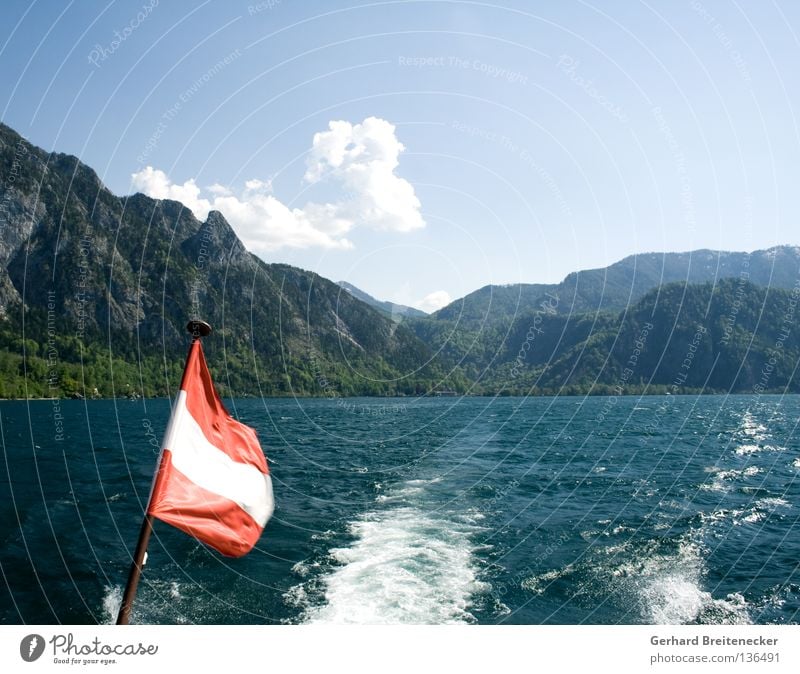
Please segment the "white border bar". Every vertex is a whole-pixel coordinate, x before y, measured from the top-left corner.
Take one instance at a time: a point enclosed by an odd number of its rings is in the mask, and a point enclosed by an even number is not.
[[[485,674],[511,673],[604,672],[640,674],[648,672],[800,672],[800,626],[593,626],[577,627],[477,626],[401,627],[367,626],[127,626],[1,626],[0,631],[0,668],[7,672],[100,671],[121,673],[164,672],[225,672],[250,671],[366,674],[424,672],[447,672]],[[158,647],[154,655],[81,655],[54,651],[54,638],[62,643],[71,633],[74,645],[93,649],[96,639],[100,649],[134,643]],[[778,640],[773,645],[755,646],[698,645],[670,646],[651,644],[652,638],[698,639],[700,645],[706,636],[712,639],[761,638]],[[43,637],[47,647],[35,663],[24,662],[20,654],[20,641],[33,633]],[[710,663],[666,661],[675,657],[735,657],[741,653],[758,655],[758,660]],[[770,653],[777,654],[771,661],[762,658]],[[116,661],[103,665],[103,659]]]

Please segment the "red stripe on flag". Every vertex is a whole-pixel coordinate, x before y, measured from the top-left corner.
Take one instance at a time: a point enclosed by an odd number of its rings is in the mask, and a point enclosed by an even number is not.
[[[172,465],[171,452],[165,449],[153,492],[149,513],[205,543],[227,556],[238,557],[250,551],[259,539],[262,529],[239,505],[192,482]]]
[[[200,340],[192,344],[181,386],[187,393],[187,408],[204,433],[209,442],[229,455],[233,460],[255,466],[263,473],[269,474],[268,466],[254,429],[242,424],[231,417],[225,408],[214,387],[204,356]]]

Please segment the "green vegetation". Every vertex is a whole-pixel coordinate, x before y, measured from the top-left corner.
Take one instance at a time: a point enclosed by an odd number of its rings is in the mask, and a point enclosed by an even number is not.
[[[121,198],[109,193],[92,170],[74,158],[33,148],[8,127],[0,127],[0,397],[170,395],[177,389],[188,342],[184,327],[189,318],[200,317],[214,325],[214,334],[204,341],[207,358],[222,395],[306,396],[421,395],[444,391],[492,395],[798,391],[800,249],[788,247],[750,253],[650,254],[626,259],[608,268],[570,274],[561,284],[486,287],[428,317],[370,298],[370,303],[313,273],[282,264],[268,264],[247,252],[221,214],[213,211],[203,223],[179,203],[137,195]]]
[[[184,327],[189,319],[200,316],[215,327],[204,346],[220,389],[231,395],[415,395],[438,387],[463,390],[464,380],[446,377],[426,345],[410,331],[318,275],[282,264],[267,264],[246,251],[222,215],[213,211],[203,223],[178,202],[153,200],[140,194],[125,198],[115,197],[101,183],[94,172],[73,157],[46,153],[27,143],[9,128],[0,125],[0,155],[3,229],[0,239],[0,342],[3,396],[69,395],[116,394],[165,395],[176,388],[189,340]]]
[[[800,392],[800,306],[800,282],[791,290],[761,288],[741,279],[726,279],[714,284],[673,283],[654,289],[627,310],[617,314],[603,313],[566,316],[539,311],[526,313],[513,320],[505,335],[471,333],[472,342],[461,334],[461,351],[455,355],[473,373],[482,373],[476,380],[474,391],[486,394],[514,395],[531,394],[593,394],[602,395],[712,392]],[[485,347],[493,342],[498,346],[492,351]],[[466,343],[478,345],[470,350]]]

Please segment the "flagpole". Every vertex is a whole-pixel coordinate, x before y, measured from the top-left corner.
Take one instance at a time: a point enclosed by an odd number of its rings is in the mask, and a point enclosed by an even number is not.
[[[142,570],[145,564],[147,549],[153,526],[153,516],[149,512],[153,491],[151,486],[151,490],[133,557],[128,579],[116,623],[118,625],[125,625],[129,624],[130,615],[137,590]],[[192,343],[210,334],[212,330],[208,323],[198,320],[192,320],[187,325],[187,330],[192,336]],[[153,481],[153,485],[161,467],[163,453],[159,458]],[[181,389],[183,385],[183,378],[187,375],[185,366],[181,384]]]

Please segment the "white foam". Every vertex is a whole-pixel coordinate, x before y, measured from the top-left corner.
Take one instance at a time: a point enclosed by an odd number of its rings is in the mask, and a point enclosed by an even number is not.
[[[442,478],[440,477],[429,479],[414,479],[406,481],[405,484],[411,486],[420,486],[430,484],[435,484],[441,482]]]
[[[752,477],[762,472],[762,469],[756,466],[748,466],[747,468],[741,469],[724,470],[718,469],[714,472],[714,479],[709,485],[708,483],[701,485],[702,489],[717,491],[725,491],[729,489],[728,483],[739,478]]]
[[[494,602],[494,611],[497,616],[503,616],[511,614],[511,608],[502,602],[495,599]]]
[[[179,585],[176,581],[171,581],[169,588],[169,593],[170,599],[176,600],[182,598],[180,591]]]
[[[106,586],[102,602],[103,614],[103,624],[115,624],[117,619],[122,602],[123,588],[118,585],[113,586]]]
[[[732,480],[741,477],[750,477],[762,472],[760,468],[756,466],[750,466],[744,469],[721,470],[716,474],[719,479],[724,480]]]
[[[767,497],[757,500],[750,508],[719,509],[710,514],[701,513],[702,521],[714,523],[729,519],[736,526],[740,526],[743,524],[753,524],[764,520],[771,513],[780,508],[788,508],[792,505],[783,498],[773,497]]]
[[[758,522],[762,520],[766,517],[765,513],[756,509],[754,509],[746,513],[740,520],[734,522],[738,525],[743,522],[750,523],[754,523]]]
[[[152,574],[148,574],[147,578],[143,577],[140,583],[136,598],[130,618],[130,623],[188,623],[187,617],[181,613],[181,605],[192,593],[192,584],[184,584],[171,580],[152,578]],[[102,624],[115,624],[122,603],[123,591],[123,586],[119,585],[105,587],[102,603]]]
[[[755,501],[751,508],[727,509],[716,510],[712,515],[707,515],[703,516],[704,521],[707,520],[714,522],[729,518],[736,527],[746,523],[750,524],[762,521],[770,514],[781,508],[790,508],[791,504],[783,498],[775,497],[766,497]]]
[[[725,519],[729,516],[732,511],[725,509],[721,509],[713,511],[712,513],[699,512],[699,514],[702,522],[704,523],[709,522],[713,524],[717,522],[721,521]]]
[[[735,450],[736,455],[744,455],[753,454],[758,452],[762,449],[759,445],[751,444],[747,444],[739,446]]]
[[[283,595],[283,599],[289,606],[302,608],[307,605],[308,597],[305,586],[301,584],[292,587],[285,593]]]
[[[756,501],[756,507],[772,511],[780,507],[790,507],[790,503],[785,499],[778,497],[765,497]]]
[[[546,591],[550,584],[561,578],[567,576],[575,570],[573,564],[569,564],[561,569],[552,570],[524,579],[521,584],[521,587],[526,590],[537,596],[542,594]]]
[[[393,490],[386,494],[378,495],[375,499],[377,503],[388,503],[405,500],[413,496],[423,493],[423,488],[418,486],[409,486],[402,488]]]
[[[757,453],[762,451],[766,452],[785,451],[785,447],[783,447],[772,445],[763,445],[745,444],[736,448],[735,453],[738,455],[747,455]]]
[[[486,589],[486,585],[479,580],[470,535],[476,528],[430,515],[410,506],[372,513],[353,523],[350,528],[356,540],[348,547],[331,549],[330,556],[339,565],[322,578],[325,604],[306,609],[303,619],[310,623],[397,624],[433,624],[471,622],[473,618],[469,612],[473,596]],[[291,599],[297,600],[298,592],[292,589]]]
[[[677,554],[653,554],[644,558],[621,565],[613,574],[622,577],[622,582],[632,587],[638,597],[644,619],[653,624],[687,624],[691,623],[730,624],[750,624],[746,603],[739,595],[729,595],[723,599],[714,598],[710,593],[702,588],[704,571],[702,550],[694,543],[687,540],[681,542]]]
[[[313,534],[311,537],[312,540],[327,540],[335,536],[336,531],[332,530],[326,530],[326,531],[318,533]]]
[[[641,594],[651,621],[655,624],[685,624],[696,619],[710,595],[702,591],[692,579],[678,573],[664,575],[650,580],[642,587]]]
[[[320,566],[318,562],[309,562],[304,560],[298,562],[292,566],[291,572],[303,578],[306,577],[316,569]]]
[[[403,482],[402,484],[387,491],[387,493],[379,495],[375,499],[377,503],[391,503],[401,501],[407,501],[414,497],[424,493],[426,486],[439,483],[443,479],[440,477],[429,479],[414,479]]]

